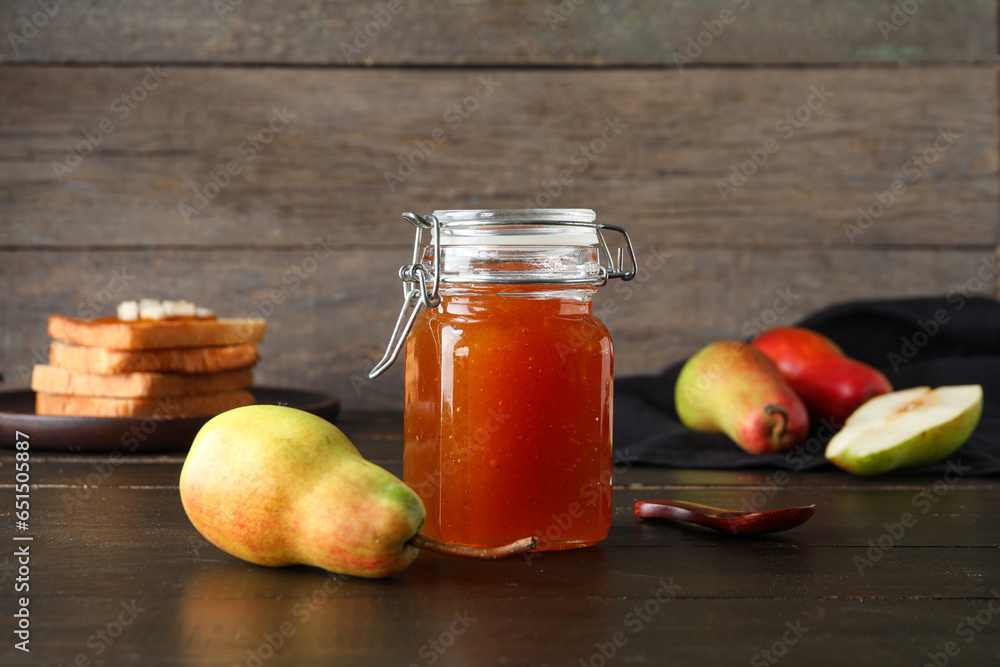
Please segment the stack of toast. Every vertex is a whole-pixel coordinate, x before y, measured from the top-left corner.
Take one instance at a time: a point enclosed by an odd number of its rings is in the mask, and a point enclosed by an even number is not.
[[[160,302],[143,299],[141,311],[136,302],[125,302],[118,307],[119,317],[90,320],[51,315],[47,330],[52,339],[48,364],[34,366],[31,385],[36,394],[36,413],[42,415],[173,418],[209,416],[256,402],[248,390],[252,384],[252,367],[260,360],[256,344],[263,340],[266,322],[261,319],[219,319],[205,309],[196,308],[188,302]]]

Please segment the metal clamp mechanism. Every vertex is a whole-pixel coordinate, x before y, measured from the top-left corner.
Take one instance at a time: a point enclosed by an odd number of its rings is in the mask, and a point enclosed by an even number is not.
[[[368,373],[370,379],[376,378],[394,363],[422,307],[433,308],[440,304],[439,290],[441,278],[441,242],[440,235],[441,223],[435,215],[421,216],[407,211],[401,216],[416,227],[412,264],[402,266],[398,272],[403,284],[404,303],[383,357]],[[538,279],[531,282],[544,283],[563,283],[586,282],[602,287],[610,278],[619,278],[626,281],[633,279],[637,272],[637,259],[629,236],[623,227],[592,222],[588,223],[563,221],[554,222],[540,221],[532,225],[578,226],[596,229],[600,244],[600,252],[607,260],[607,267],[601,262],[599,268],[600,281],[569,281],[562,279]],[[433,247],[432,276],[428,277],[428,269],[421,261],[423,251],[422,236],[424,230],[430,230]],[[618,246],[616,255],[612,255],[603,233],[604,229],[620,233],[624,239],[624,247]],[[627,250],[630,267],[625,267],[625,254]]]
[[[612,278],[619,278],[625,281],[631,281],[637,274],[637,259],[628,233],[620,226],[597,223],[590,225],[596,228],[600,242],[601,249],[608,260],[609,267],[601,266],[601,271],[604,279],[602,285]],[[613,256],[603,234],[605,229],[620,233],[624,239],[625,247],[618,246],[617,251],[617,257]],[[628,253],[630,268],[626,269],[624,265],[624,257],[626,249]]]
[[[399,275],[404,284],[403,289],[404,303],[383,358],[369,371],[369,378],[374,379],[383,373],[396,359],[421,307],[434,308],[440,303],[439,291],[441,254],[440,249],[440,223],[434,215],[421,216],[407,211],[401,216],[416,227],[412,264],[402,266],[399,271]],[[430,229],[434,246],[434,261],[432,283],[429,289],[427,271],[420,261],[422,234],[425,229]]]

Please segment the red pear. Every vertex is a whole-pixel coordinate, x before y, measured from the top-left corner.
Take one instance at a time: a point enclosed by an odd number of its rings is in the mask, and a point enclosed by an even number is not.
[[[892,391],[892,385],[883,373],[873,367],[846,356],[840,347],[829,338],[817,332],[801,327],[776,327],[758,336],[751,344],[771,359],[777,366],[783,376],[805,403],[813,419],[827,419],[839,427],[859,407],[872,398]]]

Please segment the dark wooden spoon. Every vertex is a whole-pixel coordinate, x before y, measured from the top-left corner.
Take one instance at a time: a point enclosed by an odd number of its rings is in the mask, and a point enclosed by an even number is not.
[[[786,530],[799,526],[811,517],[815,511],[815,504],[796,507],[748,512],[723,509],[684,501],[665,499],[646,500],[635,503],[635,512],[638,517],[652,519],[669,519],[697,524],[735,535],[768,533]]]

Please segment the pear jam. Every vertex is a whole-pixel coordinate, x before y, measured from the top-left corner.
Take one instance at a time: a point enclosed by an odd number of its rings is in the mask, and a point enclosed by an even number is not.
[[[420,220],[430,221],[431,242],[415,250],[416,264],[400,274],[414,279],[421,302],[413,313],[404,347],[404,480],[420,497],[428,513],[422,534],[446,543],[491,548],[534,535],[540,551],[590,546],[607,537],[612,517],[612,457],[613,343],[607,328],[593,313],[592,297],[609,277],[634,277],[634,253],[623,229],[596,224],[593,211],[578,209],[540,209],[520,211],[439,211]],[[632,269],[622,272],[624,249],[612,261],[601,231],[608,229],[621,233],[627,243]]]

